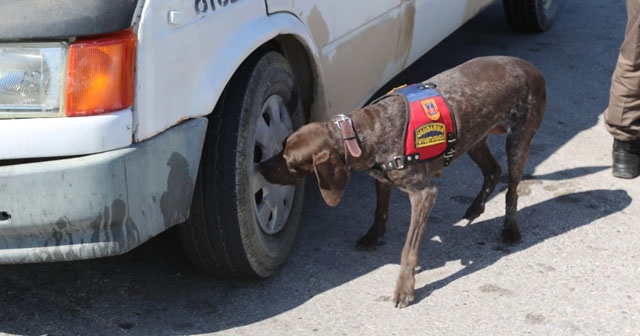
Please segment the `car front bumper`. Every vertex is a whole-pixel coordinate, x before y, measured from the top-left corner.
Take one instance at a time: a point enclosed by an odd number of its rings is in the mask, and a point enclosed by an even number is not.
[[[63,159],[17,164],[0,161],[0,263],[26,263],[85,259],[122,254],[137,246],[170,227],[188,219],[192,196],[207,125],[206,117],[186,121],[146,141],[125,148],[89,155]]]

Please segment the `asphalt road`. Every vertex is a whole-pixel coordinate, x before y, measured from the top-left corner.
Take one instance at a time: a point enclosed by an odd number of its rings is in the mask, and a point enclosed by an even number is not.
[[[439,182],[440,192],[421,247],[421,273],[416,275],[417,301],[407,309],[395,309],[391,301],[401,249],[410,218],[408,198],[399,191],[394,191],[386,242],[375,254],[354,251],[355,240],[369,227],[375,205],[372,179],[362,174],[355,174],[339,207],[329,208],[323,203],[313,183],[309,183],[299,243],[285,267],[271,279],[255,282],[222,282],[203,277],[190,267],[175,235],[169,231],[128,254],[119,257],[70,263],[0,266],[0,334],[35,335],[188,335],[196,334],[249,335],[635,335],[640,334],[640,179],[626,182],[610,176],[611,139],[602,126],[602,111],[607,103],[610,78],[624,30],[626,16],[623,0],[562,0],[554,27],[545,34],[516,34],[508,29],[499,2],[474,19],[388,85],[417,81],[476,56],[498,54],[519,56],[533,62],[547,78],[548,107],[544,123],[535,139],[521,192],[519,217],[524,241],[515,247],[502,246],[498,239],[504,211],[504,181],[500,183],[484,214],[470,225],[460,219],[481,184],[480,172],[466,157],[453,163]],[[497,159],[504,163],[503,136],[490,141]]]

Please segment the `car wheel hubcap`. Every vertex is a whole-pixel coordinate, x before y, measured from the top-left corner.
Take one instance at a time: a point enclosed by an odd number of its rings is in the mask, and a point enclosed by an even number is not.
[[[270,235],[278,233],[286,226],[295,193],[295,186],[281,186],[268,183],[257,169],[257,164],[279,153],[285,140],[292,132],[292,120],[281,96],[273,95],[266,100],[262,107],[260,117],[257,123],[255,135],[254,162],[251,178],[254,197],[255,213],[258,223],[263,232]]]

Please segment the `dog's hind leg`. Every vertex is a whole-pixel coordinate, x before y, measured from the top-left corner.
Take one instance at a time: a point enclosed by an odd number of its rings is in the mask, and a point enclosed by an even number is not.
[[[514,244],[519,242],[521,238],[520,230],[517,221],[518,186],[522,178],[523,172],[528,159],[530,145],[537,128],[523,125],[519,125],[512,128],[511,133],[507,136],[506,145],[506,149],[508,164],[508,189],[506,195],[506,210],[504,223],[501,235],[502,242],[509,244]]]
[[[544,77],[529,64],[521,64],[521,68],[527,79],[528,94],[521,104],[511,110],[510,125],[506,143],[506,148],[508,163],[508,190],[506,196],[506,211],[504,224],[501,235],[501,240],[505,243],[513,244],[520,241],[521,236],[517,221],[517,206],[518,196],[517,187],[521,180],[524,169],[528,159],[530,146],[533,138],[541,124],[544,116],[546,105],[546,94]]]
[[[366,234],[357,241],[356,249],[362,251],[373,251],[377,250],[380,240],[384,235],[386,231],[386,225],[388,218],[388,211],[390,199],[390,196],[392,185],[375,180],[375,184],[377,200],[374,222]]]
[[[468,151],[468,153],[473,161],[478,165],[482,172],[483,176],[483,181],[482,188],[474,200],[465,213],[464,218],[472,221],[485,211],[485,203],[488,198],[493,192],[497,184],[502,173],[502,169],[490,151],[487,142],[487,136],[481,140],[481,141]]]

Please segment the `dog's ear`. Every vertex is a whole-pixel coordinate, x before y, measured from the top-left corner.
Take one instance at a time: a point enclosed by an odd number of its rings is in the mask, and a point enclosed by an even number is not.
[[[317,178],[320,191],[325,202],[330,206],[335,206],[338,204],[342,197],[350,177],[350,172],[342,161],[337,153],[327,150],[320,151],[320,153],[313,155],[313,159],[315,170],[315,174]]]

